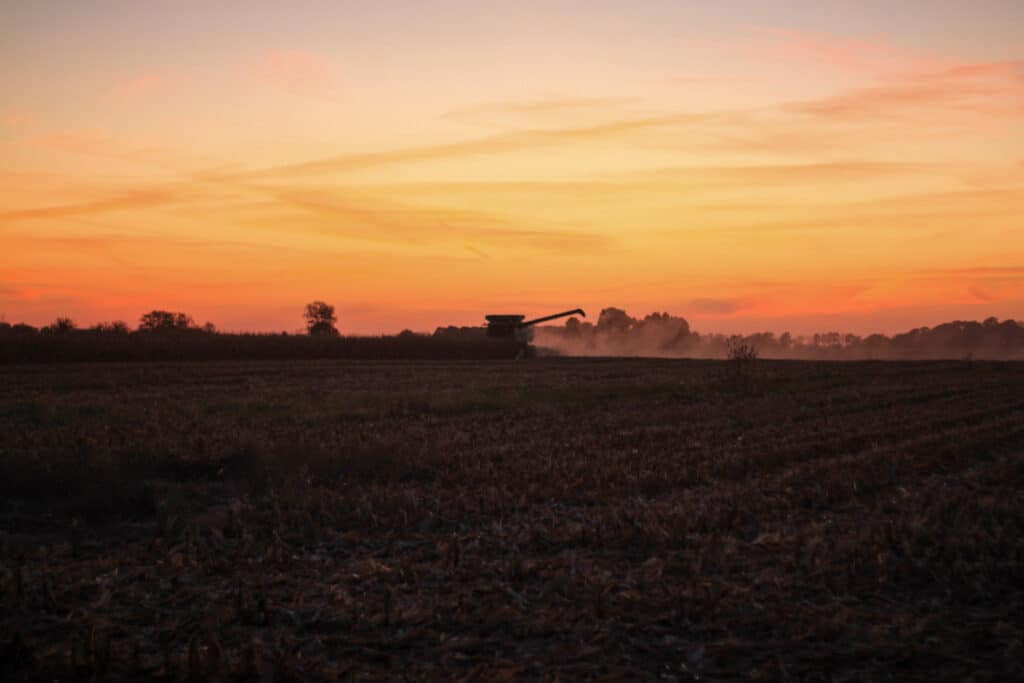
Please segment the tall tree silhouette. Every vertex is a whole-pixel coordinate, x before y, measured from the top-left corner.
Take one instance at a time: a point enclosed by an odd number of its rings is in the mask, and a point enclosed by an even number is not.
[[[321,301],[315,301],[306,305],[303,316],[306,321],[307,330],[310,335],[323,336],[338,336],[338,331],[335,326],[337,320],[334,306]]]

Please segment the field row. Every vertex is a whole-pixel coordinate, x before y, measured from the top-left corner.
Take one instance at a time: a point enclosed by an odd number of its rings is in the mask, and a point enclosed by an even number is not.
[[[180,677],[274,672],[286,678],[387,678],[399,667],[412,678],[521,676],[818,679],[1016,677],[1024,638],[1024,365],[975,363],[849,364],[559,360],[493,364],[323,363],[29,367],[8,369],[11,391],[0,398],[2,523],[7,615],[0,622],[0,636],[27,659],[22,671],[59,675],[71,672]]]

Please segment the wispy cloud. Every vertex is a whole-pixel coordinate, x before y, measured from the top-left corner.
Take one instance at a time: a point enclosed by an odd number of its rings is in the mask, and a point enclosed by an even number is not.
[[[940,268],[918,269],[912,272],[913,276],[927,279],[955,277],[985,279],[1014,280],[1024,289],[1024,266],[1014,266],[980,266],[957,268]]]
[[[738,299],[705,298],[699,298],[689,301],[688,308],[693,312],[699,314],[724,315],[731,315],[750,307],[746,300]]]
[[[763,187],[767,185],[786,184],[818,184],[826,182],[840,182],[933,172],[943,169],[940,165],[923,163],[858,160],[839,160],[826,162],[792,163],[752,163],[748,165],[727,166],[721,165],[666,167],[632,172],[628,174],[609,174],[604,177],[621,181],[661,181],[675,185],[727,185]]]
[[[318,233],[374,242],[417,244],[444,243],[478,244],[536,249],[559,249],[592,250],[605,248],[610,240],[602,235],[583,232],[552,229],[526,229],[511,227],[507,220],[491,214],[460,209],[434,209],[385,203],[377,199],[347,195],[337,192],[330,193],[292,190],[277,193],[276,197],[284,204],[301,209],[314,215],[305,219],[298,217],[288,223],[294,229],[312,230]]]
[[[491,257],[488,253],[481,249],[469,243],[464,243],[464,248],[468,251],[483,259],[491,259]]]
[[[707,121],[712,114],[673,114],[620,120],[586,126],[516,131],[451,143],[413,147],[381,152],[339,156],[261,170],[246,174],[247,178],[253,179],[297,176],[356,171],[390,164],[407,163],[481,155],[548,147],[572,142],[604,139],[630,132],[695,124]]]
[[[874,86],[858,88],[823,98],[793,103],[787,106],[787,110],[824,117],[858,118],[887,117],[902,114],[941,113],[947,111],[969,112],[996,115],[1017,116],[1024,112],[1024,62],[993,62],[989,63],[964,63],[941,70],[890,78]]]
[[[0,213],[0,223],[72,217],[123,210],[161,206],[181,199],[180,195],[164,191],[155,190],[153,191],[139,191],[107,199],[71,204],[17,210]]]
[[[971,286],[967,290],[979,303],[987,303],[998,300],[998,297],[995,297],[981,290],[980,288]]]
[[[512,130],[454,142],[324,158],[255,171],[246,177],[264,180],[355,172],[377,167],[506,154],[574,144],[616,143],[641,145],[646,134],[649,148],[731,153],[802,156],[823,164],[821,170],[828,173],[830,161],[821,161],[823,153],[847,154],[862,148],[871,131],[833,126],[807,126],[806,116],[826,121],[871,123],[880,122],[889,127],[877,131],[878,142],[885,137],[907,138],[924,134],[920,121],[940,120],[943,113],[956,113],[959,126],[981,130],[986,122],[976,116],[1016,116],[1024,112],[1024,87],[1018,62],[946,64],[942,70],[886,78],[873,85],[846,89],[821,98],[784,102],[758,110],[719,110],[624,117],[573,125],[516,127]],[[610,105],[605,99],[558,102],[508,103],[480,111],[508,111],[523,115],[540,112],[567,112],[574,106],[602,108]],[[899,126],[893,127],[890,119],[903,117]]]
[[[668,237],[684,238],[701,234],[720,235],[735,233],[766,236],[790,233],[816,234],[820,233],[855,234],[873,231],[877,234],[895,234],[899,232],[907,236],[949,230],[961,235],[969,228],[976,234],[991,230],[1004,230],[1007,223],[1015,221],[1024,209],[1024,188],[1008,187],[994,189],[915,193],[852,201],[803,201],[787,210],[779,200],[764,205],[763,218],[740,217],[730,214],[728,204],[723,205],[723,216],[712,223],[708,217],[692,226],[663,228],[655,231]],[[757,209],[756,204],[747,209]]]

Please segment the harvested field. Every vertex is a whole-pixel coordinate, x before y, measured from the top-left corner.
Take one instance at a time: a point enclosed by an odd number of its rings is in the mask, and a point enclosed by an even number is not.
[[[583,678],[833,680],[1021,679],[1024,657],[1024,363],[951,362],[849,363],[537,359],[523,362],[247,362],[5,366],[0,369],[0,676],[11,680],[92,677],[337,679]]]

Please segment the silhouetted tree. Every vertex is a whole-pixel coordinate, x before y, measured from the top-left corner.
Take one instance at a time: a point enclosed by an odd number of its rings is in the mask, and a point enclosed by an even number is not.
[[[315,301],[306,305],[303,316],[306,321],[307,332],[311,335],[320,336],[338,336],[338,331],[335,326],[337,320],[334,306],[328,304],[322,301]]]
[[[187,329],[193,325],[193,319],[184,313],[159,310],[154,310],[141,316],[139,328],[140,331],[154,331],[177,330]]]
[[[41,332],[49,334],[66,334],[76,330],[76,325],[72,319],[68,317],[58,317],[54,322],[49,325],[42,328]]]
[[[612,307],[601,310],[598,320],[597,327],[599,331],[609,331],[614,330],[624,332],[628,330],[636,324],[635,320],[627,314],[624,310]]]
[[[113,321],[111,322],[102,322],[98,323],[91,328],[93,331],[97,332],[113,334],[127,334],[129,331],[128,325],[123,321]]]

